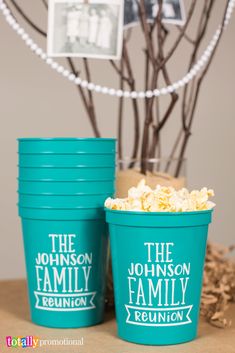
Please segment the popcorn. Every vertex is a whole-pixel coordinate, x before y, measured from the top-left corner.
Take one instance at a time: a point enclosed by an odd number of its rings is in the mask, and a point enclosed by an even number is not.
[[[214,190],[205,188],[205,187],[200,190],[194,190],[190,193],[185,187],[178,191],[177,191],[172,187],[168,187],[157,185],[155,189],[151,189],[146,183],[144,179],[142,179],[137,186],[129,189],[127,197],[122,199],[117,198],[117,199],[108,198],[105,202],[105,207],[113,210],[117,210],[151,212],[181,212],[198,211],[213,209],[216,205],[208,199],[214,195]]]

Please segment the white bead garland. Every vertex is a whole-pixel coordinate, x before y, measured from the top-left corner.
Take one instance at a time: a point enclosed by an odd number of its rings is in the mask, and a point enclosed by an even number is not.
[[[107,94],[111,96],[130,98],[132,99],[157,97],[161,95],[165,95],[173,92],[184,86],[192,80],[201,70],[209,60],[218,41],[222,30],[222,26],[219,26],[212,38],[208,46],[197,62],[186,75],[186,76],[169,86],[159,89],[144,91],[132,91],[110,88],[94,84],[94,83],[83,80],[80,77],[76,76],[71,72],[48,56],[30,37],[15,19],[5,3],[4,0],[0,0],[0,10],[5,18],[6,21],[32,51],[44,61],[53,69],[73,83],[82,87],[98,93]],[[235,0],[230,0],[228,6],[225,16],[224,27],[227,26],[232,15],[235,5]]]

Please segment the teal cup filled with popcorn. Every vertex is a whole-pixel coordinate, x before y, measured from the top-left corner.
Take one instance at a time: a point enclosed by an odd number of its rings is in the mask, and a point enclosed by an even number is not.
[[[131,188],[126,199],[107,199],[105,203],[106,220],[109,225],[111,248],[117,327],[119,337],[130,342],[149,345],[169,345],[183,343],[195,339],[197,334],[204,263],[207,243],[208,226],[211,222],[214,204],[207,199],[213,195],[213,191],[204,188],[200,191],[194,191],[190,193],[185,189],[176,192],[173,188],[157,186],[155,190],[150,189],[143,181],[135,188]]]

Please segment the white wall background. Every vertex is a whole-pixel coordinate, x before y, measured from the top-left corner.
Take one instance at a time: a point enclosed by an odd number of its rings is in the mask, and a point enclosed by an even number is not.
[[[0,278],[15,278],[25,276],[23,250],[21,234],[20,221],[17,215],[17,181],[17,147],[16,138],[24,136],[93,136],[75,88],[72,84],[56,74],[29,51],[22,42],[4,21],[0,14],[0,117],[1,121],[0,136],[0,204],[1,208],[0,229],[1,244],[0,249]],[[215,189],[217,206],[213,224],[210,230],[210,239],[226,244],[235,243],[234,231],[233,210],[235,202],[234,183],[235,165],[234,161],[235,143],[235,106],[234,102],[235,60],[234,35],[235,31],[235,14],[231,23],[226,31],[214,61],[202,89],[199,104],[197,108],[193,133],[187,152],[188,162],[188,183],[190,187],[210,186]],[[116,136],[116,99],[100,95],[96,95],[100,126],[104,136]],[[103,62],[94,61],[92,67],[93,81],[112,86],[117,86],[117,81],[112,74],[111,66],[105,66]],[[46,13],[40,1],[19,0],[19,2],[38,24],[46,29]],[[172,80],[182,77],[185,70],[185,64],[184,59],[188,52],[188,45],[182,45],[171,66]],[[140,56],[140,43],[141,33],[137,28],[133,34],[131,49],[132,54],[135,58],[134,67],[138,72],[142,73],[142,60]],[[220,21],[225,1],[218,1],[205,43],[206,44]],[[178,123],[178,113],[176,109],[172,126],[167,130],[164,138],[166,150],[172,139]],[[130,136],[132,124],[128,122],[125,129],[125,137]],[[126,122],[131,120],[129,106],[126,111]],[[33,35],[45,48],[45,43],[37,34]],[[129,138],[126,138],[127,155],[130,148]],[[138,85],[141,90],[141,75],[138,79]]]

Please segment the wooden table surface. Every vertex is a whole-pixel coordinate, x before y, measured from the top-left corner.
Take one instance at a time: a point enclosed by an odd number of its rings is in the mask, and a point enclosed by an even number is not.
[[[215,328],[209,325],[201,318],[199,329],[199,337],[195,340],[191,342],[174,346],[163,346],[159,347],[153,346],[146,346],[133,344],[123,341],[116,336],[116,322],[112,313],[107,313],[106,318],[104,323],[96,326],[80,329],[53,329],[37,326],[30,322],[26,285],[25,280],[16,280],[14,281],[0,281],[0,352],[17,352],[22,351],[22,348],[7,348],[5,340],[6,336],[25,336],[30,335],[39,337],[42,340],[62,339],[66,338],[75,340],[82,339],[84,345],[62,346],[49,346],[39,347],[35,350],[41,352],[73,353],[71,352],[82,353],[126,353],[130,352],[135,353],[200,353],[235,353],[235,305],[231,305],[228,315],[233,321],[232,327],[227,329],[221,329]]]

